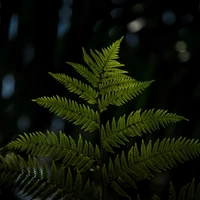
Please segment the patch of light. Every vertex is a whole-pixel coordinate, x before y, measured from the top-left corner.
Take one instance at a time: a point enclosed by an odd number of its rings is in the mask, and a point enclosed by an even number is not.
[[[187,49],[187,44],[183,41],[178,41],[177,43],[176,41],[175,47],[176,51],[181,52],[185,52]]]
[[[54,132],[57,132],[65,130],[64,129],[65,121],[62,119],[56,116],[55,116],[52,118],[50,130]]]
[[[5,99],[9,98],[14,94],[15,90],[15,79],[13,75],[12,74],[8,74],[4,76],[2,82],[2,90],[1,95],[3,99]]]
[[[63,2],[62,6],[59,11],[59,19],[58,26],[57,35],[59,38],[64,36],[69,30],[71,26],[71,20],[72,12],[71,5],[72,1],[70,0],[63,0]]]
[[[165,11],[162,16],[162,20],[164,24],[169,25],[171,25],[175,23],[176,19],[176,14],[175,16],[174,12],[170,11]]]
[[[129,32],[137,32],[141,30],[146,24],[146,20],[143,18],[138,18],[134,20],[135,21],[130,22],[127,24],[127,28]]]
[[[125,37],[126,41],[126,42],[130,47],[134,47],[138,45],[139,43],[139,39],[138,35],[137,35],[133,33],[127,33]]]
[[[190,56],[190,52],[186,51],[182,52],[179,52],[178,57],[181,62],[187,62],[190,58],[191,54]]]
[[[33,59],[35,55],[35,51],[34,47],[30,44],[28,44],[28,45],[24,47],[23,52],[23,64],[26,65],[30,63]]]
[[[10,23],[8,33],[8,39],[11,40],[15,39],[17,35],[18,31],[18,15],[14,14],[11,16]]]
[[[17,125],[20,131],[27,131],[30,126],[30,120],[28,116],[23,115],[19,117],[17,121]]]

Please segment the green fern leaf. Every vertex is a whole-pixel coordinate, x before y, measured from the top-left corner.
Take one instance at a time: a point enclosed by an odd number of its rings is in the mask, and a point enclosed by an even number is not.
[[[41,132],[32,133],[21,135],[15,140],[9,143],[6,148],[10,150],[18,150],[21,152],[25,152],[31,154],[32,156],[43,157],[47,157],[51,156],[53,160],[59,160],[63,159],[63,164],[66,166],[74,166],[74,168],[80,170],[80,172],[86,171],[90,169],[94,164],[96,162],[100,159],[100,151],[98,145],[94,148],[90,142],[85,141],[84,142],[80,134],[77,144],[70,136],[66,136],[64,133],[60,132],[59,137],[52,132],[47,132],[46,136],[45,134]],[[38,166],[37,169],[39,171]]]
[[[85,67],[82,65],[75,63],[69,62],[65,62],[70,65],[81,75],[85,78],[86,78],[87,81],[92,84],[94,88],[98,88],[99,80],[99,78],[97,77]]]
[[[137,112],[132,112],[127,116],[126,120],[125,115],[119,118],[117,123],[114,117],[110,126],[109,120],[106,124],[106,125],[105,129],[103,124],[101,130],[101,143],[103,147],[104,148],[108,151],[112,153],[114,152],[112,148],[113,147],[121,147],[118,145],[124,145],[128,140],[129,142],[128,137],[131,137],[142,136],[142,133],[150,133],[155,130],[159,130],[160,129],[160,125],[164,127],[170,124],[170,123],[174,123],[178,122],[182,120],[187,120],[187,119],[181,116],[175,114],[169,113],[168,114],[166,110],[160,110],[154,111],[154,109],[148,110],[150,111],[145,110],[142,114],[141,110],[135,111]]]
[[[69,122],[73,122],[76,125],[82,125],[82,127],[81,128],[91,132],[95,131],[98,127],[99,118],[98,113],[94,111],[87,106],[78,104],[78,103],[72,100],[67,100],[66,98],[57,96],[52,96],[54,97],[43,97],[33,100],[34,101],[40,105],[46,108],[49,108],[50,111],[58,116],[63,118],[69,121]]]
[[[106,93],[106,94],[101,96],[101,99],[98,99],[98,103],[99,109],[103,111],[106,110],[109,105],[113,105],[120,106],[127,102],[128,101],[133,99],[144,91],[153,81],[147,81],[145,82],[137,82],[133,84],[131,84],[127,89],[126,87],[124,88],[122,87],[118,89],[120,90],[114,91],[110,90],[112,91]]]
[[[54,77],[57,81],[64,85],[70,92],[73,92],[79,95],[79,97],[85,100],[90,104],[94,104],[98,101],[96,101],[96,97],[98,96],[97,92],[90,86],[86,84],[85,84],[78,80],[74,78],[72,78],[64,74],[57,74],[59,73],[54,74],[49,72],[50,75]]]

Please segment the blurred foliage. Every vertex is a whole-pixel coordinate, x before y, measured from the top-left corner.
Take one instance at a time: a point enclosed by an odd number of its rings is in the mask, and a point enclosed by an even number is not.
[[[148,109],[153,107],[167,109],[171,112],[175,112],[190,119],[190,122],[181,123],[170,127],[163,131],[156,132],[152,137],[178,137],[182,135],[191,138],[199,138],[200,126],[199,108],[200,92],[200,83],[198,70],[200,62],[199,61],[200,31],[199,27],[200,17],[199,3],[195,1],[176,1],[166,0],[162,1],[150,0],[139,1],[123,0],[103,0],[99,1],[85,0],[59,0],[55,1],[23,0],[0,0],[0,108],[0,142],[1,146],[13,139],[18,133],[50,129],[56,131],[60,129],[69,134],[79,129],[73,130],[73,126],[53,116],[43,109],[31,102],[31,100],[40,96],[49,96],[55,94],[71,96],[51,78],[47,72],[67,73],[71,76],[75,72],[64,62],[68,61],[80,63],[82,59],[81,47],[98,49],[109,44],[124,35],[125,39],[122,44],[120,56],[122,63],[126,63],[127,70],[130,71],[132,77],[142,81],[154,79],[156,80],[149,90],[134,101],[121,108],[117,113],[114,107],[109,112],[117,116],[129,111],[142,107]],[[196,160],[166,174],[158,174],[150,183],[143,183],[147,188],[162,191],[170,178],[178,187],[182,182],[187,183],[194,176],[199,180],[199,172],[200,162]],[[0,191],[0,196],[6,194],[7,198],[14,199],[8,191]],[[192,173],[182,176],[183,171],[192,170]],[[144,195],[149,195],[147,191]],[[106,113],[105,117],[110,115]]]

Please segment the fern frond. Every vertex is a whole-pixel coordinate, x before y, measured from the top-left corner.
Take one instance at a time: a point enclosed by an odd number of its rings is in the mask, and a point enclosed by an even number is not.
[[[82,76],[90,83],[92,84],[94,88],[97,88],[99,83],[99,78],[96,76],[85,67],[82,65],[77,63],[67,62],[66,63],[70,65]]]
[[[104,166],[102,170],[102,174],[104,182],[104,185],[106,185],[114,183],[115,186],[117,182],[115,190],[119,190],[119,185],[121,188],[121,192],[123,189],[123,187],[131,187],[137,189],[135,181],[140,180],[149,179],[153,177],[153,172],[162,172],[177,166],[177,161],[182,163],[194,158],[195,157],[199,156],[200,152],[200,144],[197,139],[196,141],[184,138],[180,138],[175,141],[173,138],[170,142],[170,139],[165,139],[159,142],[159,138],[153,145],[151,141],[146,146],[143,139],[141,144],[140,151],[136,143],[131,149],[130,148],[127,157],[123,151],[121,155],[122,156],[116,155],[114,162],[110,159],[109,162],[108,167]],[[190,193],[187,195],[192,196],[194,192],[191,185]],[[174,200],[174,192],[171,188],[173,200]]]
[[[153,145],[151,139],[147,145],[145,145],[143,139],[142,141],[140,149],[140,151],[138,147],[136,142],[134,146],[135,147],[132,147],[128,153],[128,165],[137,175],[140,181],[140,178],[151,178],[152,176],[152,172],[157,172],[166,171],[173,168],[177,166],[177,162],[183,163],[198,156],[200,153],[200,144],[197,139],[195,142],[194,139],[188,139],[180,137],[176,141],[173,137],[173,139],[163,139],[160,143],[159,138]]]
[[[97,103],[96,98],[98,96],[97,91],[96,91],[90,86],[74,78],[72,78],[64,74],[54,73],[50,73],[49,71],[49,74],[53,77],[59,82],[63,85],[71,92],[73,92],[79,95],[79,97],[85,100],[90,104],[94,104]]]
[[[90,68],[96,77],[100,78],[100,76],[101,70],[98,66],[93,60],[87,53],[84,48],[82,48],[83,54],[83,58],[85,62]]]
[[[155,112],[154,109],[149,110],[145,110],[145,111],[141,113],[141,109],[135,112],[131,112],[128,116],[124,115],[118,119],[117,123],[114,117],[111,124],[109,121],[106,124],[106,126],[102,125],[101,130],[101,141],[102,147],[106,149],[108,151],[114,153],[112,147],[121,147],[118,145],[122,145],[126,144],[123,142],[129,142],[128,137],[131,137],[142,136],[143,133],[148,134],[146,133],[151,133],[152,131],[159,130],[160,126],[165,127],[171,123],[176,123],[182,120],[187,120],[187,119],[181,116],[177,115],[173,113],[168,113],[167,110],[162,110],[160,109],[156,111]]]
[[[86,131],[92,132],[99,128],[99,117],[98,113],[93,110],[88,106],[83,105],[79,104],[75,101],[71,100],[67,100],[66,98],[57,96],[53,96],[51,97],[43,97],[35,99],[34,101],[45,108],[48,108],[50,112],[51,112],[60,117],[74,123],[76,125],[82,125],[82,127],[80,127]]]
[[[90,198],[91,194],[97,194],[98,192],[94,186],[88,180],[86,184],[83,183],[80,173],[77,173],[75,179],[71,178],[69,181],[69,179],[71,172],[70,168],[68,168],[68,172],[66,174],[63,164],[59,171],[53,161],[49,172],[47,164],[43,160],[42,163],[43,167],[40,166],[39,162],[34,158],[29,157],[27,163],[22,157],[11,154],[4,158],[0,155],[0,181],[1,179],[0,185],[5,184],[10,187],[14,187],[16,192],[21,192],[20,195],[27,196],[32,196],[31,200],[39,197],[42,199],[46,199],[51,196],[52,199],[57,199],[58,195],[64,197],[62,198],[69,197],[74,200],[77,199],[95,199],[99,195],[94,195]],[[84,195],[83,197],[80,191],[84,191]],[[85,189],[87,184],[87,190]]]
[[[100,110],[106,110],[109,105],[113,105],[120,106],[127,102],[128,101],[133,99],[143,92],[153,81],[147,81],[145,82],[137,82],[133,84],[126,88],[121,87],[116,91],[111,91],[107,93],[104,96],[103,94],[99,100],[98,98],[98,105]]]
[[[91,56],[92,54],[93,59],[98,66],[101,71],[100,71],[101,73],[107,70],[115,70],[116,67],[120,67],[125,65],[115,61],[120,57],[118,56],[120,44],[123,38],[122,36],[122,38],[118,40],[108,47],[102,49],[102,53],[96,50],[95,53],[91,50],[90,49]],[[122,73],[124,73],[123,71]]]
[[[69,136],[64,135],[60,130],[59,137],[52,132],[47,132],[47,134],[40,132],[32,133],[21,135],[15,140],[7,144],[6,148],[10,150],[17,150],[21,152],[25,152],[35,157],[50,157],[54,160],[63,160],[64,166],[72,166],[77,169],[81,172],[88,170],[94,166],[95,168],[94,163],[100,161],[100,151],[98,146],[96,144],[95,149],[90,142],[84,141],[80,134],[78,141],[76,142]]]
[[[118,91],[122,89],[129,88],[130,86],[131,85],[139,82],[134,79],[129,77],[123,78],[122,77],[116,78],[115,77],[112,79],[107,79],[100,84],[99,87],[99,94],[104,95],[110,92],[111,91]]]

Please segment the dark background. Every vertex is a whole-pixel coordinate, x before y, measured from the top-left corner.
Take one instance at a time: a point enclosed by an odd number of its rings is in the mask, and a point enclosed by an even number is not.
[[[58,0],[54,1],[40,0],[0,0],[0,147],[18,136],[16,135],[24,132],[43,131],[47,129],[55,131],[64,130],[70,135],[74,129],[72,125],[52,115],[45,109],[35,104],[30,100],[38,97],[56,95],[72,97],[62,86],[49,76],[48,72],[66,73],[71,76],[76,76],[72,68],[64,62],[68,61],[82,63],[82,52],[81,47],[99,49],[108,45],[124,35],[124,39],[121,45],[120,62],[126,64],[126,68],[132,77],[140,81],[157,80],[141,96],[116,110],[112,108],[110,114],[118,116],[131,110],[139,109],[162,108],[178,114],[191,120],[187,122],[181,122],[151,134],[152,139],[156,138],[185,136],[189,138],[200,138],[199,108],[200,92],[199,66],[200,34],[200,10],[198,1],[175,1],[165,0],[161,1],[151,0],[138,1],[130,0]],[[194,177],[199,181],[199,171],[200,163],[199,158],[182,165],[168,173],[159,174],[150,182],[144,182],[148,191],[142,195],[146,199],[150,198],[150,190],[161,192],[168,187],[169,179],[178,187],[182,186],[188,182]],[[8,190],[1,190],[0,196],[7,195],[7,199],[16,199]]]

